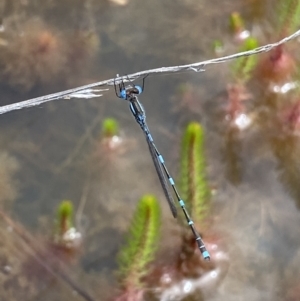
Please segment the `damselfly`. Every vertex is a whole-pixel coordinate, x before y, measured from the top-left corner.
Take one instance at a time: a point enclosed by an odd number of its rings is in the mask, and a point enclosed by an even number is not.
[[[145,76],[143,79],[142,87],[134,84],[128,80],[130,85],[125,86],[124,81],[118,84],[118,92],[117,89],[117,84],[114,85],[115,89],[116,97],[129,101],[129,106],[132,113],[136,121],[140,126],[145,135],[148,146],[155,168],[163,190],[174,218],[178,217],[177,216],[177,212],[175,204],[167,182],[167,178],[172,187],[177,200],[179,204],[182,209],[187,222],[191,229],[198,247],[202,254],[205,260],[210,260],[210,256],[205,246],[201,237],[198,233],[190,216],[188,213],[184,202],[181,198],[176,187],[175,183],[168,170],[165,164],[162,156],[158,150],[153,140],[152,136],[148,127],[146,123],[146,116],[145,111],[142,105],[139,101],[137,95],[141,94],[144,90]]]

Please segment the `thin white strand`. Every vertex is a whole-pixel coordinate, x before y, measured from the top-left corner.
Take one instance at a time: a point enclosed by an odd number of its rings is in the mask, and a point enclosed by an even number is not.
[[[267,52],[278,46],[296,38],[300,36],[300,30],[299,30],[289,36],[284,38],[278,42],[269,44],[250,50],[222,57],[194,63],[191,64],[157,68],[143,71],[127,75],[123,77],[118,76],[114,78],[94,83],[60,92],[47,95],[0,107],[0,114],[3,114],[12,111],[39,105],[43,103],[59,99],[68,99],[73,97],[92,98],[102,96],[98,94],[92,97],[92,92],[98,92],[102,90],[95,90],[94,88],[103,86],[112,85],[121,81],[127,82],[128,80],[133,81],[144,76],[154,74],[171,73],[189,71],[202,72],[207,65],[223,63],[235,59],[246,56],[254,55],[260,53]]]

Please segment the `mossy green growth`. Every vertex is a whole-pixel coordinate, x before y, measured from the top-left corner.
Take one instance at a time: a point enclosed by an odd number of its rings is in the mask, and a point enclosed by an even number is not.
[[[239,12],[232,12],[229,19],[229,24],[230,28],[234,33],[238,33],[244,30],[245,29],[244,22]]]
[[[121,283],[126,288],[142,288],[141,277],[147,273],[147,265],[153,260],[157,245],[160,230],[161,218],[161,213],[159,204],[156,198],[152,195],[145,195],[139,201],[132,220],[127,237],[126,243],[120,251],[118,256],[119,272]]]
[[[219,53],[223,51],[224,49],[224,45],[222,41],[220,40],[214,40],[213,43],[213,49],[215,53]]]
[[[114,136],[118,135],[119,131],[119,127],[118,123],[115,119],[111,118],[107,118],[103,120],[102,125],[102,136],[107,137],[105,138],[110,138]]]
[[[235,78],[240,82],[244,83],[248,81],[251,76],[252,72],[257,64],[257,56],[253,55],[249,56],[247,56],[241,57],[235,60],[232,66],[231,71],[232,69],[233,77]],[[258,40],[252,37],[247,37],[249,38],[245,39],[240,49],[239,48],[239,52],[249,51],[254,49],[258,47]]]
[[[300,1],[298,0],[280,0],[279,2],[278,0],[277,11],[278,20],[277,22],[278,26],[278,30],[280,33],[281,37],[288,35],[294,32],[299,27],[300,23]]]
[[[211,192],[208,184],[206,172],[206,167],[204,145],[204,131],[202,126],[196,122],[191,122],[187,126],[182,139],[181,160],[181,175],[180,179],[182,196],[186,203],[186,204],[190,211],[193,219],[196,223],[201,223],[207,215],[210,208],[210,200]]]
[[[57,218],[56,222],[57,226],[57,235],[62,236],[71,228],[73,227],[73,205],[71,201],[67,200],[63,200],[59,205],[57,211]]]

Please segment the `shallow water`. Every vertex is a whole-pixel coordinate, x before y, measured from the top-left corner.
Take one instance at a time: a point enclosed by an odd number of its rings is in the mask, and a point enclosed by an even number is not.
[[[1,115],[0,122],[1,160],[3,189],[0,201],[5,212],[31,237],[29,243],[6,221],[1,221],[1,283],[7,283],[0,295],[5,300],[18,300],[25,290],[27,300],[89,300],[79,293],[81,289],[95,300],[106,300],[116,294],[116,255],[122,243],[137,201],[145,193],[156,194],[162,201],[164,223],[158,262],[166,260],[179,248],[178,225],[172,218],[157,179],[143,135],[134,121],[126,103],[119,100],[111,89],[100,98],[89,100],[61,100],[37,107]],[[299,203],[299,137],[285,133],[281,128],[275,110],[281,107],[279,97],[264,90],[265,86],[253,79],[253,98],[245,103],[253,122],[245,131],[232,130],[225,119],[226,87],[230,80],[229,64],[213,66],[203,73],[187,73],[147,78],[145,91],[140,98],[147,113],[147,121],[157,145],[174,177],[179,174],[180,138],[187,121],[201,121],[206,131],[206,145],[209,179],[218,192],[214,197],[210,228],[204,235],[209,241],[210,233],[221,236],[224,252],[230,259],[228,272],[219,279],[201,287],[204,300],[284,300],[297,294],[300,276],[299,233],[300,226]],[[41,6],[34,1],[9,3],[3,13],[4,32],[2,38],[12,44],[16,53],[22,48],[22,60],[17,61],[18,56],[9,56],[1,50],[0,65],[7,61],[9,76],[2,78],[1,105],[113,77],[116,73],[124,74],[150,68],[200,61],[214,56],[212,44],[215,39],[223,39],[226,53],[237,51],[238,47],[228,28],[228,15],[238,9],[244,16],[248,27],[266,43],[273,19],[272,1],[191,1],[158,1],[142,2],[131,0],[123,7],[107,1],[48,1]],[[77,226],[83,234],[84,245],[72,261],[61,266],[47,252],[47,238],[52,236],[54,210],[62,199],[71,199],[79,210],[76,217]],[[101,121],[106,117],[115,117],[120,123],[122,144],[114,151],[107,151],[100,145]],[[53,52],[46,61],[23,62],[26,57],[34,58],[30,42],[35,40],[33,27],[41,45]],[[193,97],[181,97],[177,91],[180,84],[190,84]],[[20,28],[33,34],[25,42],[13,37]],[[52,267],[39,269],[39,256]],[[34,72],[24,73],[28,66],[37,66]],[[28,282],[28,276],[35,273],[39,276]],[[73,285],[61,274],[71,276]],[[198,292],[191,300],[201,300]]]

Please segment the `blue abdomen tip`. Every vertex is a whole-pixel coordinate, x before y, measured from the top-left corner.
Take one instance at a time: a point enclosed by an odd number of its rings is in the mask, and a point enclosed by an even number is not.
[[[209,260],[210,259],[210,255],[208,251],[204,251],[202,254],[205,260]]]

